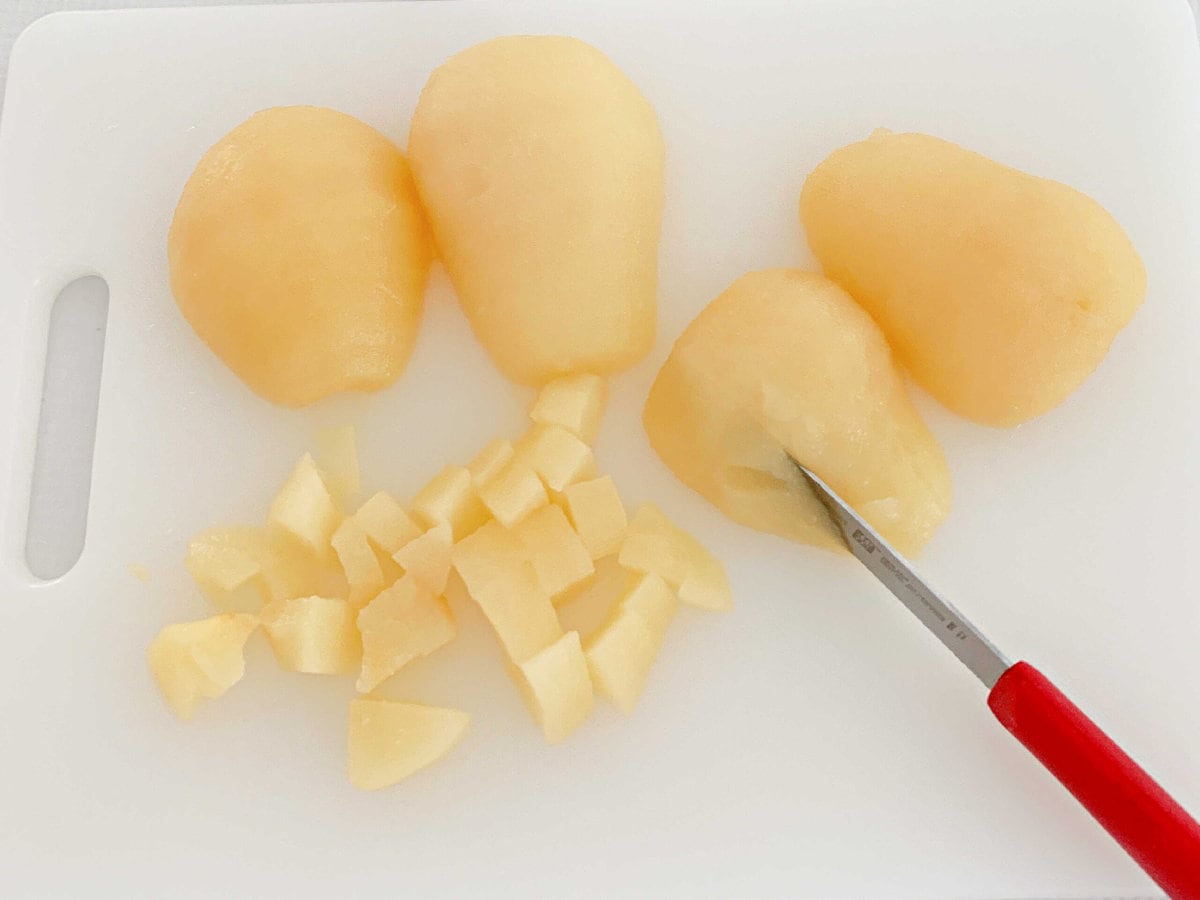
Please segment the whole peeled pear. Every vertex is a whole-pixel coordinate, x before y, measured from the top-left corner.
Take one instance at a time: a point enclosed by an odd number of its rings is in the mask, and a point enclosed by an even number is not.
[[[409,154],[417,186],[433,229],[440,256],[475,333],[501,371],[516,382],[536,385],[570,372],[612,373],[633,364],[651,349],[655,331],[659,234],[664,196],[664,144],[654,110],[635,84],[603,52],[575,38],[542,35],[502,37],[466,49],[438,66],[423,89],[410,127]]]
[[[777,268],[743,275],[705,308],[683,331],[653,384],[643,412],[643,423],[653,448],[680,479],[737,522],[805,543],[844,550],[843,541],[795,462],[815,472],[900,551],[913,554],[925,544],[949,511],[951,483],[943,451],[912,405],[881,330],[844,290],[820,274]]]
[[[836,150],[807,177],[800,199],[800,215],[810,245],[826,274],[845,288],[879,323],[900,361],[923,387],[950,409],[970,419],[997,426],[1016,425],[1052,409],[1078,388],[1099,365],[1114,339],[1143,301],[1147,279],[1140,257],[1122,228],[1098,202],[1062,183],[1030,175],[943,140],[923,134],[898,134],[880,130],[865,140]]]

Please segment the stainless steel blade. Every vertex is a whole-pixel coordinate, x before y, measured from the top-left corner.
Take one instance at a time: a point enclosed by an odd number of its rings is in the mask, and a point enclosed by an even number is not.
[[[898,553],[819,477],[797,462],[797,466],[824,505],[850,551],[945,645],[990,689],[1012,664],[985,636],[950,603],[942,598],[915,573],[904,558]]]

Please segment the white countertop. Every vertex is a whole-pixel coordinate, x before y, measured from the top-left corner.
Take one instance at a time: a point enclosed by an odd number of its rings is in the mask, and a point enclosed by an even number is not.
[[[217,6],[250,5],[266,3],[284,3],[311,2],[311,0],[0,0],[0,105],[6,82],[10,52],[17,37],[24,29],[38,18],[56,12],[72,10],[109,10],[113,9],[192,6]],[[1194,3],[1200,0],[1189,0]]]
[[[125,0],[121,3],[110,0],[0,0],[0,98],[6,81],[9,55],[13,44],[20,32],[37,18],[54,12],[68,10],[101,10],[105,9],[216,5],[244,5],[267,2],[286,3],[307,2],[307,0]],[[1197,16],[1200,20],[1200,0],[1188,0]]]

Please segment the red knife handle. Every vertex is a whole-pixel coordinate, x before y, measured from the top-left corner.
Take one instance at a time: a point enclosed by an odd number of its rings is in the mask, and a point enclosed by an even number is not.
[[[1025,662],[1017,662],[1003,673],[989,693],[988,704],[998,720],[1062,783],[1170,897],[1200,900],[1200,825],[1145,772],[1038,670]]]

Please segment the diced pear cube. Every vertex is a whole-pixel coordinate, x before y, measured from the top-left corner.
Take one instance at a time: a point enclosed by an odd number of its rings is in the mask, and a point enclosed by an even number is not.
[[[189,573],[202,592],[222,611],[256,613],[268,598],[269,592],[260,561],[250,550],[248,536],[253,530],[242,528],[216,528],[199,534],[190,540],[185,565]]]
[[[478,493],[481,500],[493,517],[505,527],[511,528],[532,512],[549,503],[549,498],[542,480],[532,469],[521,460],[513,459],[479,486]]]
[[[412,519],[397,500],[386,492],[378,492],[361,505],[354,517],[373,544],[383,553],[389,556],[421,534],[421,529]]]
[[[492,626],[510,659],[519,664],[554,642],[562,633],[554,608],[531,563],[524,559],[523,548],[515,536],[493,520],[454,546],[453,554],[454,566],[472,599],[477,603]]]
[[[340,503],[358,495],[361,489],[360,469],[356,430],[352,424],[338,427],[319,429],[315,436],[316,455],[330,492]]]
[[[696,561],[691,571],[676,591],[680,601],[692,607],[715,611],[727,611],[733,608],[732,590],[723,566],[716,558],[708,553],[707,557]]]
[[[294,597],[315,595],[339,596],[346,592],[347,586],[339,565],[324,554],[319,556],[296,542],[292,537],[266,529],[252,529],[253,534],[249,546],[259,560],[271,599],[289,599]]]
[[[619,551],[619,562],[623,567],[636,572],[657,574],[670,584],[677,587],[685,580],[690,570],[690,564],[677,541],[666,535],[628,530]]]
[[[219,697],[242,678],[245,669],[244,644],[259,623],[255,616],[242,613],[226,613],[203,620],[174,624],[163,628],[148,647],[147,656],[150,669],[171,709],[182,719],[189,720],[203,700]]]
[[[510,441],[500,438],[491,440],[467,467],[476,485],[481,485],[487,482],[511,460],[514,454],[513,446]]]
[[[574,528],[594,561],[619,551],[627,526],[627,515],[613,479],[608,475],[601,477],[568,485],[564,491],[564,507]]]
[[[361,642],[356,623],[357,610],[348,600],[311,596],[271,602],[262,610],[261,619],[264,632],[281,667],[290,671],[312,674],[345,674],[358,669],[361,659]]]
[[[469,592],[479,589],[519,567],[521,563],[526,561],[521,543],[512,532],[494,520],[489,522],[470,535],[457,542],[452,549],[452,563]]]
[[[195,537],[189,544],[189,550],[185,565],[195,581],[208,583],[226,591],[231,591],[261,574],[261,565],[245,548],[237,543],[222,539],[226,536],[224,529],[215,529],[211,535],[203,533]]]
[[[521,522],[513,531],[523,549],[525,557],[531,562],[541,584],[553,601],[593,575],[594,567],[590,554],[560,508],[555,505],[549,505],[537,510]]]
[[[618,604],[611,619],[588,644],[584,652],[595,689],[626,714],[631,713],[643,691],[650,671],[661,647],[668,625],[678,606],[678,599],[664,580],[656,575],[646,575],[634,584]]]
[[[298,462],[287,480],[271,504],[268,516],[268,525],[292,536],[302,545],[319,556],[327,555],[330,548],[330,539],[342,518],[337,505],[326,485],[321,472],[310,455],[306,453]]]
[[[620,566],[615,556],[608,556],[596,562],[596,574],[554,602],[557,614],[564,631],[577,630],[585,643],[610,619],[618,602],[627,592],[630,586],[642,577],[641,573],[633,573]]]
[[[704,609],[722,611],[733,608],[732,592],[722,564],[692,535],[675,525],[655,505],[647,503],[639,507],[629,525],[619,553],[620,565],[635,571],[658,574],[676,589],[682,602]]]
[[[594,708],[594,695],[587,664],[577,631],[570,631],[518,667],[527,701],[548,742],[557,744],[575,731],[588,717]]]
[[[591,448],[572,432],[559,425],[546,425],[536,424],[515,446],[515,458],[520,459],[536,472],[548,488],[554,491],[562,491],[571,483],[592,477],[595,472],[595,459]]]
[[[476,591],[470,591],[472,597],[484,613],[509,657],[514,662],[519,663],[529,658],[562,636],[562,630],[549,597],[542,586],[532,566],[527,562],[521,562],[517,568],[501,575]]]
[[[415,497],[411,506],[414,518],[427,529],[443,522],[449,523],[453,531],[454,539],[458,540],[474,531],[488,520],[489,514],[478,497],[471,474],[466,468],[459,466],[447,466],[426,485]]]
[[[464,735],[469,721],[468,714],[458,710],[362,697],[350,701],[348,737],[348,778],[355,787],[365,790],[375,790],[394,784],[445,756]]]
[[[428,655],[451,641],[456,633],[455,621],[444,599],[426,588],[413,578],[405,575],[383,591],[358,613],[357,623],[362,639],[362,668],[356,687],[361,693],[369,692],[412,660]]]
[[[378,558],[366,534],[356,517],[345,518],[331,537],[331,543],[342,567],[349,587],[348,601],[355,607],[361,607],[375,597],[385,587],[385,578]]]
[[[661,646],[661,640],[657,640],[638,617],[617,617],[608,623],[590,642],[585,654],[591,679],[596,691],[625,714],[631,714],[644,689],[649,672]]]
[[[444,592],[451,567],[451,553],[453,545],[451,525],[444,522],[431,528],[404,546],[393,555],[393,560],[420,585],[438,596]]]
[[[599,376],[588,373],[579,373],[558,378],[546,383],[540,390],[530,411],[530,417],[534,422],[549,425],[559,425],[570,431],[587,444],[592,444],[596,437],[607,399],[607,382]]]
[[[652,634],[664,636],[679,607],[679,600],[677,595],[665,581],[654,575],[644,575],[631,584],[618,604],[618,616],[636,616],[644,623]]]
[[[346,586],[338,568],[318,558],[288,535],[248,526],[225,526],[205,530],[190,540],[186,566],[199,587],[222,611],[257,612],[266,601],[327,592],[337,594]]]

